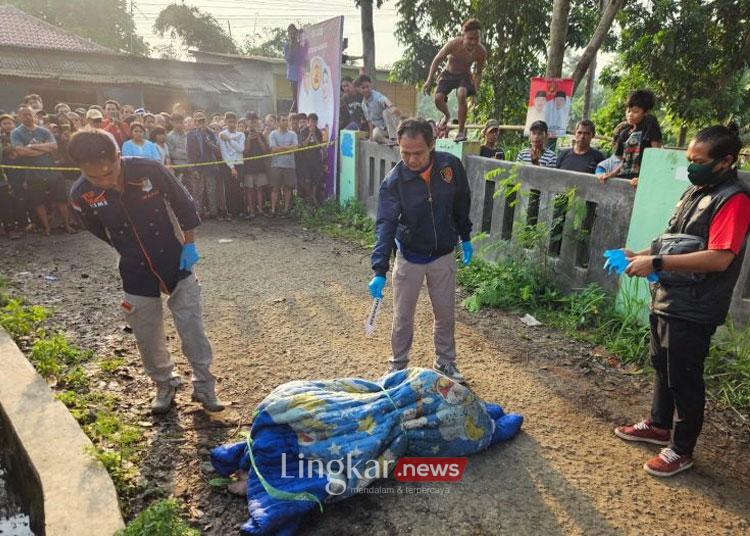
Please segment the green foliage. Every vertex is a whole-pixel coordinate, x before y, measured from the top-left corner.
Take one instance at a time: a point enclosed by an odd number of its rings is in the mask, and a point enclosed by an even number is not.
[[[174,500],[162,500],[152,504],[135,518],[125,529],[118,532],[116,536],[199,536],[201,532],[190,527],[180,516],[180,508]]]
[[[202,12],[199,8],[182,4],[171,4],[163,9],[159,14],[153,26],[154,31],[163,36],[168,33],[172,39],[179,37],[184,45],[206,52],[229,53],[236,54],[238,50],[236,44],[212,15]]]
[[[294,212],[303,226],[317,229],[331,236],[347,239],[358,243],[364,247],[371,247],[375,241],[375,229],[373,220],[369,217],[361,203],[356,200],[351,200],[341,207],[336,199],[330,199],[319,207],[313,207],[299,200],[295,200]]]
[[[750,99],[747,92],[745,75],[750,65],[750,42],[747,38],[746,22],[750,16],[750,3],[725,0],[706,2],[699,0],[688,0],[677,3],[671,0],[655,0],[646,3],[634,2],[627,3],[619,17],[622,28],[621,41],[619,48],[623,81],[632,78],[632,72],[640,73],[656,93],[667,115],[673,118],[677,126],[699,127],[746,113]]]
[[[38,306],[26,306],[21,300],[4,297],[5,304],[0,309],[0,325],[15,339],[30,335],[39,328],[42,323],[47,317],[48,313],[45,308]]]
[[[737,327],[733,320],[729,318],[725,328],[715,336],[709,355],[705,363],[705,375],[709,385],[709,389],[713,397],[728,407],[737,408],[750,408],[750,324],[741,329]]]
[[[264,28],[265,38],[258,34],[250,36],[246,36],[242,49],[242,54],[251,55],[280,58],[284,58],[284,46],[287,40],[287,29],[283,27],[277,27],[273,28]],[[301,23],[296,26],[301,26]]]
[[[99,362],[99,366],[102,371],[110,374],[116,372],[120,368],[125,365],[125,359],[115,357],[113,358],[104,359]]]
[[[62,378],[64,383],[69,386],[85,387],[87,383],[85,372],[78,364],[91,358],[92,354],[82,350],[70,344],[62,333],[57,332],[50,337],[45,336],[37,339],[33,344],[29,353],[29,359],[39,374],[46,378]],[[66,371],[67,368],[76,365],[71,369]]]
[[[128,10],[128,3],[122,0],[8,0],[7,2],[32,15],[70,32],[89,39],[101,45],[120,52],[128,52],[142,56],[148,55],[149,48],[141,36],[136,34],[134,21]]]
[[[506,124],[519,124],[525,119],[530,77],[543,74],[542,58],[546,58],[552,0],[543,0],[536,2],[498,2],[494,0],[474,0],[470,2],[452,2],[445,0],[403,0],[397,3],[399,18],[396,29],[396,38],[405,46],[404,57],[394,65],[393,74],[397,80],[407,83],[419,83],[426,79],[430,65],[437,51],[450,39],[459,35],[461,22],[474,16],[482,22],[482,41],[489,53],[477,101],[479,116],[493,117]],[[570,12],[567,45],[573,47],[584,47],[599,20],[595,0],[574,0]]]

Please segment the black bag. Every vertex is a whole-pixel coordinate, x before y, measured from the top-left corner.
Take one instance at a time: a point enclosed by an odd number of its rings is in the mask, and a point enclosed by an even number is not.
[[[699,236],[676,233],[667,233],[659,236],[652,242],[651,249],[651,254],[664,256],[691,253],[699,251],[704,251],[706,248],[706,240]],[[683,286],[694,285],[703,281],[706,277],[706,273],[668,271],[659,272],[659,283],[664,285],[679,286]]]

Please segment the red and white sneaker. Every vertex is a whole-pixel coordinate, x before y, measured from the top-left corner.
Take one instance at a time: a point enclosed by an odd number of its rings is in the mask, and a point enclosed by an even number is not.
[[[688,469],[693,466],[693,458],[689,455],[680,455],[668,447],[661,450],[660,454],[644,464],[644,470],[651,475],[659,477],[669,477]]]
[[[627,441],[642,442],[650,443],[663,446],[667,446],[670,441],[670,430],[666,430],[653,427],[649,418],[633,425],[616,427],[614,430],[615,435]]]

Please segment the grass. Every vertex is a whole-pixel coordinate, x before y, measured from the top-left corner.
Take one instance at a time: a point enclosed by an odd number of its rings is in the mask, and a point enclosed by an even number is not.
[[[186,522],[182,519],[179,505],[173,500],[168,499],[155,502],[142,512],[123,530],[117,533],[117,536],[200,536],[200,532],[188,526]]]
[[[129,423],[125,415],[117,411],[118,398],[110,392],[91,389],[90,374],[83,365],[93,359],[94,353],[71,344],[62,332],[51,332],[46,329],[45,322],[50,316],[49,311],[43,307],[27,305],[23,299],[8,296],[5,281],[0,277],[0,323],[21,347],[25,348],[27,357],[38,373],[50,382],[57,391],[55,395],[70,411],[94,445],[90,454],[104,465],[112,478],[121,501],[127,503],[137,489],[138,463],[144,442],[141,428]],[[124,360],[118,358],[102,359],[99,367],[102,372],[111,373],[124,365]]]
[[[367,214],[362,204],[355,200],[347,202],[344,206],[340,206],[336,199],[329,200],[319,207],[313,207],[297,199],[294,208],[294,212],[302,226],[315,229],[335,238],[340,238],[357,243],[364,247],[372,247],[375,242],[375,229],[374,222]]]
[[[3,294],[0,310],[0,325],[15,339],[32,335],[39,329],[48,316],[47,310],[42,307],[25,305],[23,301],[16,299],[9,298]]]

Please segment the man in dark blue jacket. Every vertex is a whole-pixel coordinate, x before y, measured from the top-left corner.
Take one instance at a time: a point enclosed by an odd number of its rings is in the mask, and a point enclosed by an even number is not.
[[[413,338],[414,316],[420,289],[426,279],[434,316],[435,368],[458,382],[465,381],[455,365],[456,356],[454,335],[455,283],[456,262],[454,251],[459,239],[462,243],[464,265],[470,263],[473,253],[470,237],[472,226],[469,216],[471,199],[468,181],[461,161],[452,155],[434,151],[434,139],[431,125],[425,120],[407,119],[398,126],[398,141],[402,160],[386,176],[380,188],[376,227],[377,241],[372,254],[372,268],[375,274],[369,285],[371,296],[381,298],[392,252],[397,249],[394,267],[394,305],[391,341],[393,354],[389,364],[391,371],[407,367]]]
[[[171,310],[182,345],[182,349],[192,368],[193,395],[208,411],[220,411],[224,407],[215,395],[215,379],[210,370],[212,350],[202,322],[200,287],[191,267],[200,259],[194,244],[194,229],[201,223],[193,200],[173,174],[158,162],[140,158],[122,158],[113,138],[103,130],[77,132],[69,141],[68,152],[73,162],[81,168],[83,175],[71,188],[71,203],[90,232],[114,248],[120,255],[119,266],[125,297],[122,307],[133,330],[146,372],[157,385],[157,394],[152,404],[153,413],[164,413],[169,411],[180,378],[173,374],[174,365],[167,349],[163,320],[162,294],[168,295],[167,304]]]

